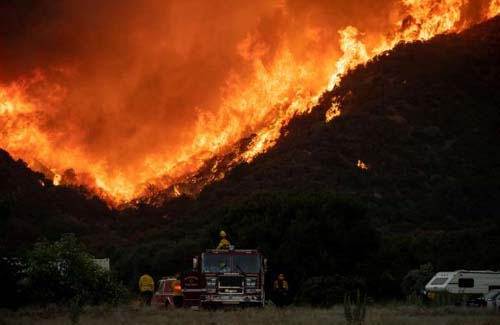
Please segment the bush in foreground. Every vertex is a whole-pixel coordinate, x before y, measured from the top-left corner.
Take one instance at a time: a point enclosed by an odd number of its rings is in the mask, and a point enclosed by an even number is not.
[[[23,293],[28,304],[44,305],[52,303],[60,304],[77,305],[117,304],[124,301],[127,294],[126,288],[116,281],[111,274],[94,263],[92,256],[88,254],[83,246],[74,235],[65,235],[59,241],[52,243],[45,241],[37,243],[32,250],[28,252],[24,265]]]

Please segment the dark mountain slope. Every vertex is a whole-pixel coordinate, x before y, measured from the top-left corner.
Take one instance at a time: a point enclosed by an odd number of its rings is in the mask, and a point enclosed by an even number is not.
[[[500,217],[500,89],[500,17],[458,35],[441,36],[425,43],[405,44],[348,74],[337,89],[323,96],[322,104],[309,115],[296,118],[288,127],[286,137],[282,138],[276,147],[250,165],[237,167],[228,177],[203,191],[197,204],[205,202],[230,200],[261,191],[279,191],[304,192],[329,190],[349,194],[377,208],[377,224],[408,222],[418,224],[442,221],[475,219]],[[340,99],[342,115],[329,123],[325,123],[324,115],[334,98]],[[357,167],[358,160],[362,160],[370,168],[365,171]]]
[[[0,149],[0,249],[3,254],[11,254],[30,246],[34,241],[43,237],[50,239],[57,239],[64,233],[73,232],[80,236],[90,236],[95,237],[96,233],[103,231],[112,221],[112,212],[105,203],[95,197],[91,197],[89,193],[83,189],[70,188],[53,186],[52,181],[45,178],[42,174],[31,171],[23,161],[15,161],[4,151]],[[88,241],[93,243],[93,238]]]

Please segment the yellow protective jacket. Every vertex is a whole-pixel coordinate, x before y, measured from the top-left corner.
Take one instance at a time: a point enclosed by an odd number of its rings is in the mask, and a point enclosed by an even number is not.
[[[229,249],[230,243],[227,239],[223,238],[222,238],[219,244],[216,249],[218,250],[225,249]]]
[[[145,274],[141,276],[139,280],[139,288],[140,292],[144,292],[149,291],[154,292],[154,282],[153,278],[149,275],[147,274]]]
[[[273,284],[273,288],[275,289],[279,289],[281,288],[287,290],[288,290],[288,284],[286,280],[275,280]]]
[[[182,296],[181,282],[180,280],[176,280],[172,282],[171,285],[173,296]]]

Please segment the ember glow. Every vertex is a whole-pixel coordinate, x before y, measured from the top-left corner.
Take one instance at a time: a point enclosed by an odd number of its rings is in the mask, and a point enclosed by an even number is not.
[[[391,49],[400,42],[426,40],[438,34],[458,31],[500,13],[500,1],[432,0],[370,1],[346,4],[342,1],[259,1],[228,4],[223,1],[168,1],[150,0],[144,2],[124,1],[120,2],[72,1],[51,4],[40,1],[35,8],[0,8],[7,15],[27,11],[30,15],[21,18],[34,24],[17,38],[13,36],[19,22],[3,19],[0,42],[0,146],[15,157],[25,160],[32,169],[42,172],[57,185],[85,185],[111,202],[124,202],[145,194],[151,183],[158,188],[172,187],[172,196],[182,195],[182,189],[174,185],[200,168],[206,160],[231,151],[239,140],[251,136],[249,144],[236,157],[231,165],[251,161],[274,146],[281,135],[281,130],[294,116],[311,112],[322,93],[335,87],[349,70]],[[340,104],[334,102],[324,118],[328,123],[341,114]],[[206,181],[212,181],[224,176],[223,172]],[[214,172],[219,168],[216,164],[211,167]],[[480,12],[479,17],[468,12]]]
[[[365,171],[369,169],[368,165],[363,162],[362,160],[358,160],[357,163],[357,167],[360,169]]]

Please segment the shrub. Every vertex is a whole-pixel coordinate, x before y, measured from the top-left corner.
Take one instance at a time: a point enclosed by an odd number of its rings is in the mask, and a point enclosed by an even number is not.
[[[102,269],[94,263],[92,258],[74,235],[65,235],[59,241],[52,243],[45,241],[36,243],[32,250],[28,252],[25,262],[25,274],[26,278],[24,290],[29,303],[44,305],[52,303],[75,305],[94,305],[104,303],[118,304],[124,300],[127,294],[126,289],[114,279],[110,272]]]
[[[355,301],[352,300],[350,295],[346,294],[344,298],[344,314],[347,325],[362,325],[365,323],[367,298],[365,293],[363,297],[358,289],[357,292]]]
[[[409,271],[407,275],[403,278],[402,287],[403,292],[407,297],[415,293],[418,297],[422,293],[426,285],[434,275],[432,264],[429,263],[422,265],[417,269]]]

